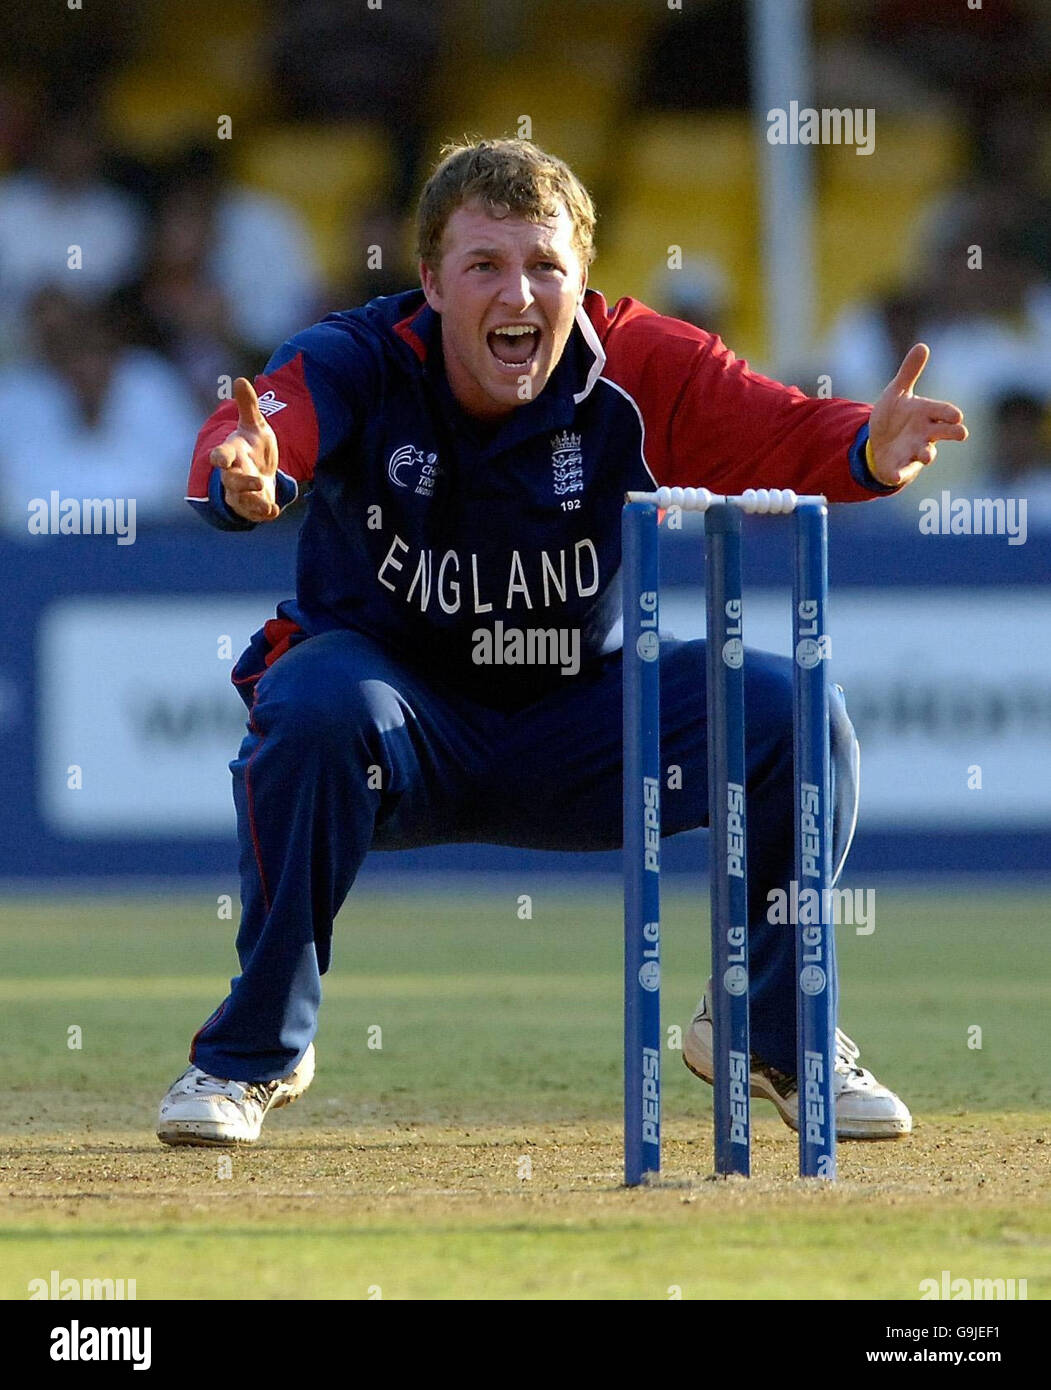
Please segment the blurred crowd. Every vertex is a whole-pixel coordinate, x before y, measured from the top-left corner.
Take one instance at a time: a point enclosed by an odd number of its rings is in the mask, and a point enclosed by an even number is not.
[[[364,281],[324,286],[308,232],[293,205],[239,185],[222,167],[222,145],[186,147],[159,166],[129,170],[114,165],[91,107],[56,105],[39,112],[29,133],[22,165],[0,182],[0,505],[6,525],[24,533],[27,500],[55,488],[64,496],[135,496],[140,522],[193,520],[181,498],[195,433],[238,374],[254,375],[283,340],[332,309],[410,284],[410,270],[387,259],[384,272]],[[367,210],[360,232],[373,237],[384,216],[396,226],[401,213],[396,208]]]
[[[958,462],[966,482],[1029,498],[1031,522],[1051,526],[1051,201],[1043,150],[1036,135],[1045,125],[1048,97],[1016,90],[987,108],[974,164],[964,182],[933,193],[927,205],[918,209],[910,275],[887,291],[843,308],[820,350],[839,394],[870,401],[889,380],[910,345],[921,340],[931,347],[931,362],[916,391],[953,401],[966,411],[971,438],[961,459],[951,447],[953,478],[928,477],[929,489],[956,485]],[[1044,71],[1051,75],[1051,55]]]
[[[106,83],[145,36],[119,18],[100,28],[88,70],[78,50],[45,44],[47,80],[32,86],[0,78],[0,511],[0,524],[24,536],[27,500],[56,488],[64,496],[135,496],[141,522],[194,522],[181,496],[196,430],[237,375],[257,373],[280,341],[325,314],[414,284],[409,222],[413,197],[436,151],[428,143],[441,121],[437,84],[447,0],[402,0],[382,27],[340,0],[274,0],[264,61],[273,120],[379,123],[393,146],[395,176],[380,202],[346,208],[346,269],[325,276],[308,225],[292,201],[240,184],[222,140],[187,143],[154,160],[127,153],[100,116]],[[953,399],[966,409],[976,438],[967,469],[984,485],[1024,494],[1051,521],[1051,126],[1051,53],[1048,29],[1021,0],[1003,0],[978,52],[957,0],[864,0],[860,23],[819,45],[817,75],[821,100],[868,104],[865,85],[893,108],[918,99],[946,103],[969,133],[970,168],[956,187],[934,188],[917,214],[916,252],[908,279],[843,308],[810,364],[833,378],[836,394],[870,400],[889,379],[908,345],[923,338],[934,354],[921,390]],[[737,109],[749,102],[746,7],[735,0],[709,0],[687,23],[655,25],[639,53],[632,102],[637,109]],[[732,313],[734,287],[717,265],[699,261],[655,281],[641,269],[638,293],[659,308],[720,332]],[[520,5],[492,2],[491,41],[505,55],[530,49]],[[21,12],[12,21],[23,58],[40,38]],[[383,266],[369,269],[361,248],[384,246]]]

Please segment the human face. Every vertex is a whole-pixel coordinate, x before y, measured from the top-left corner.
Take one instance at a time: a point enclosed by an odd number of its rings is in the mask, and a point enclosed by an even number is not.
[[[449,218],[443,235],[441,260],[436,270],[421,262],[421,282],[430,307],[442,316],[442,337],[446,374],[453,394],[465,411],[478,419],[496,420],[540,394],[561,358],[586,286],[587,272],[574,246],[572,220],[563,206],[556,217],[538,224],[515,215],[497,218],[475,200],[458,208]]]

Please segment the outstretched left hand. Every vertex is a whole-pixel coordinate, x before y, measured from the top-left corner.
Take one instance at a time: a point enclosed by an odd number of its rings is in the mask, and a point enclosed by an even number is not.
[[[886,485],[908,485],[937,456],[936,441],[945,440],[965,441],[968,436],[961,410],[951,403],[913,395],[913,388],[929,360],[930,348],[919,342],[908,351],[896,375],[873,406],[869,427],[869,467],[874,477]]]

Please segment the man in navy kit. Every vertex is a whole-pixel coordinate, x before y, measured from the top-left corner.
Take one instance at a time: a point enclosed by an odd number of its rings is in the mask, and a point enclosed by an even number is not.
[[[911,394],[929,353],[917,344],[875,406],[811,398],[752,372],[714,336],[625,299],[611,308],[586,284],[595,222],[590,198],[568,168],[527,142],[506,140],[450,149],[423,191],[419,212],[421,288],[329,316],[281,346],[253,385],[243,379],[199,433],[187,500],[216,527],[246,531],[311,492],[299,542],[296,595],[256,635],[233,671],[249,712],[248,732],[232,768],[239,829],[242,915],[237,944],[242,974],[191,1043],[190,1066],[163,1098],[157,1134],[168,1144],[237,1144],[257,1139],[265,1113],[298,1097],[312,1079],[321,976],[329,966],[332,923],[367,852],[458,841],[591,851],[621,844],[621,655],[609,640],[619,612],[620,516],[625,491],[674,484],[730,492],[763,485],[855,502],[898,490],[934,459],[937,440],[967,438],[958,408]],[[788,887],[793,871],[791,663],[749,651],[746,666],[753,1087],[796,1126],[794,933],[766,921],[769,889]],[[703,642],[665,642],[661,646],[662,761],[682,767],[682,788],[664,794],[664,834],[708,824]],[[857,1063],[857,1047],[837,1034],[837,1132],[843,1137],[892,1137],[912,1128],[907,1107]],[[838,690],[831,701],[837,867],[842,865],[856,819],[857,745]],[[711,1023],[703,999],[683,1048],[690,1069],[711,1080]]]

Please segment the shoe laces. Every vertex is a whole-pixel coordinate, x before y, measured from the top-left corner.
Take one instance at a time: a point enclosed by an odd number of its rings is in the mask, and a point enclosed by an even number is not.
[[[750,1059],[750,1067],[752,1071],[757,1071],[765,1075],[783,1099],[789,1099],[798,1089],[796,1075],[781,1071],[771,1064],[765,1062],[752,1053]]]
[[[845,1076],[856,1075],[861,1078],[866,1072],[858,1063],[861,1048],[838,1026],[835,1032],[835,1046],[834,1071]],[[797,1089],[797,1079],[794,1074],[782,1072],[752,1053],[750,1059],[750,1069],[762,1071],[785,1099]],[[710,1017],[707,993],[702,997],[702,1009],[693,1021]]]
[[[218,1078],[197,1069],[197,1075],[190,1077],[191,1088],[199,1094],[215,1094],[222,1095],[236,1102],[253,1104],[265,1109],[268,1102],[271,1092],[279,1083],[275,1082],[252,1082]]]
[[[860,1049],[856,1043],[837,1027],[835,1035],[835,1071],[845,1075],[855,1073],[859,1076],[863,1075],[864,1069],[857,1064],[860,1053]]]
[[[860,1049],[856,1043],[838,1027],[835,1036],[835,1048],[834,1069],[837,1074],[844,1076],[855,1075],[860,1078],[865,1075],[864,1069],[856,1064],[860,1054]],[[795,1075],[779,1071],[776,1067],[759,1059],[753,1052],[751,1060],[751,1069],[761,1071],[774,1086],[785,1100],[797,1090],[797,1079]]]

